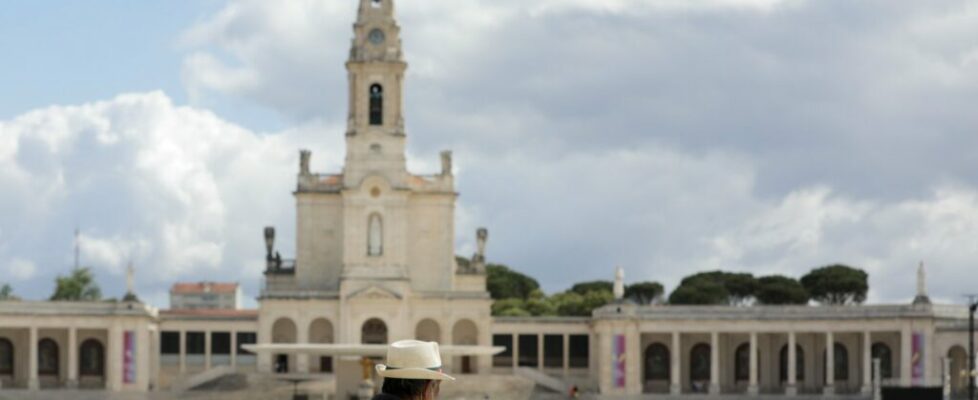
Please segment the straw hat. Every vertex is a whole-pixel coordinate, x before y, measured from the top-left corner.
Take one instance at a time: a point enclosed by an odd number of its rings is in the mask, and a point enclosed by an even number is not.
[[[378,364],[376,368],[378,375],[385,378],[431,380],[453,380],[456,379],[442,372],[442,364],[437,342],[426,342],[414,340],[403,340],[391,344],[388,349],[387,356],[387,364]]]

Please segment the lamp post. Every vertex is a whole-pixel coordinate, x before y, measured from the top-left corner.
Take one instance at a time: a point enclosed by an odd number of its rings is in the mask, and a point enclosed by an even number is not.
[[[275,229],[272,227],[266,227],[264,230],[264,237],[267,254],[266,259],[270,265],[273,259],[273,252],[275,237]]]

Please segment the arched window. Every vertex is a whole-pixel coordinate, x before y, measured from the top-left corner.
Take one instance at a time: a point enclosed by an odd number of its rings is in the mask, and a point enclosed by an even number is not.
[[[651,344],[646,350],[645,355],[645,381],[656,380],[670,380],[670,356],[669,349],[664,345],[660,343]]]
[[[796,382],[800,382],[804,380],[805,371],[804,370],[804,351],[800,345],[796,345]],[[781,349],[780,354],[780,382],[787,382],[788,378],[788,346],[784,345]]]
[[[750,344],[744,343],[737,347],[735,354],[735,381],[748,381],[750,377]]]
[[[290,318],[278,318],[273,324],[272,329],[272,343],[297,343],[297,326]],[[273,368],[273,372],[278,373],[288,373],[293,370],[292,365],[294,359],[287,354],[276,354],[274,357],[275,361]]]
[[[362,327],[361,336],[361,342],[364,344],[388,344],[388,332],[386,324],[379,319],[374,318],[365,322]]]
[[[384,97],[383,88],[380,84],[375,84],[370,86],[369,111],[369,121],[370,125],[383,125],[383,103]]]
[[[426,341],[441,342],[440,328],[437,322],[431,319],[425,319],[420,321],[416,327],[415,333],[415,337],[417,340]]]
[[[690,356],[690,380],[693,382],[700,382],[709,381],[711,378],[711,346],[701,343],[696,345],[691,349]]]
[[[372,214],[369,219],[368,248],[368,256],[381,256],[383,253],[383,226],[381,218],[378,214]]]
[[[836,342],[833,347],[834,355],[834,363],[833,368],[835,381],[847,381],[849,377],[849,368],[848,351],[845,346],[840,343]],[[827,375],[824,368],[827,363],[824,351],[823,353],[823,380]]]
[[[79,372],[81,376],[102,376],[104,373],[104,349],[101,343],[94,339],[88,339],[81,344],[79,353],[80,361]]]
[[[310,343],[321,343],[326,344],[334,342],[334,331],[332,323],[328,320],[324,318],[319,318],[310,324],[308,339]],[[333,373],[333,360],[331,356],[320,356],[318,364],[318,372],[325,373]]]
[[[14,368],[14,350],[12,342],[5,338],[0,338],[0,375],[12,375]]]
[[[52,339],[44,338],[38,344],[38,375],[59,375],[59,352],[58,345]]]
[[[873,359],[880,359],[880,374],[883,379],[887,379],[892,378],[892,353],[890,347],[883,343],[877,342],[872,345],[871,350],[871,355]]]

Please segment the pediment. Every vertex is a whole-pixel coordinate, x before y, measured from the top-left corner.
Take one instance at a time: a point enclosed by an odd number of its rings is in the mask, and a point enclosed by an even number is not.
[[[346,296],[346,300],[364,299],[367,300],[399,300],[403,298],[401,294],[379,285],[371,285],[355,291]]]

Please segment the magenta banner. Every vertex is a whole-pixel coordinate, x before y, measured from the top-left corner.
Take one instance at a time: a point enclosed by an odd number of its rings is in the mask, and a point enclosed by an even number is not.
[[[613,385],[617,388],[624,388],[626,381],[626,356],[625,335],[615,335],[613,338],[613,349],[612,353],[613,357],[612,363],[613,367]]]
[[[925,351],[924,334],[920,332],[915,332],[912,336],[912,356],[911,361],[912,373],[911,371],[912,383],[915,386],[919,386],[923,384],[922,380],[923,380],[925,373],[924,369]]]
[[[123,383],[128,384],[132,384],[136,382],[136,370],[135,331],[125,331],[123,339]]]

